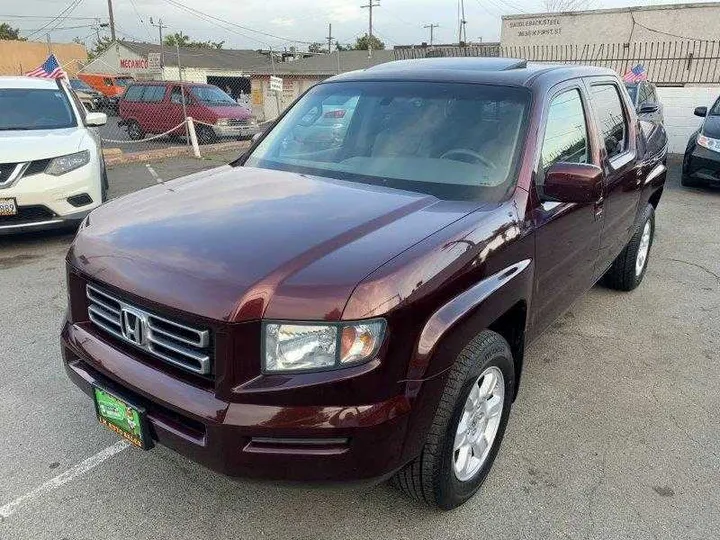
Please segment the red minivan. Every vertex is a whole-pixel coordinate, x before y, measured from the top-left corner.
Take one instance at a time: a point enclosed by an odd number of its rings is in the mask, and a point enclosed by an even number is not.
[[[215,142],[221,138],[229,138],[250,137],[260,130],[250,110],[234,101],[230,96],[214,85],[171,81],[144,81],[135,83],[128,88],[119,104],[120,124],[126,127],[129,137],[135,141],[145,138],[146,134],[158,134],[169,132],[169,136],[179,136],[185,133],[182,123],[186,115],[193,118],[199,142],[203,144]]]

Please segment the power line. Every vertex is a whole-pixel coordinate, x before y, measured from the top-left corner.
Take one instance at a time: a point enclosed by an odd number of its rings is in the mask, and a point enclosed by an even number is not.
[[[0,14],[0,17],[4,19],[56,19],[58,16],[48,16],[26,15],[4,15]],[[96,17],[76,17],[67,16],[63,19],[78,20],[96,20]]]
[[[254,29],[228,21],[221,19],[185,5],[175,0],[164,0],[168,3],[197,15],[201,15],[209,18],[241,29],[247,31],[282,41],[283,42],[298,43],[308,45],[314,44],[311,42],[289,38]]]
[[[34,32],[27,36],[26,35],[26,39],[29,39],[43,30],[44,30],[50,26],[62,16],[62,15],[67,14],[69,15],[80,0],[71,0],[70,4],[69,4],[57,15],[50,21]]]
[[[142,26],[147,34],[149,39],[152,39],[152,36],[150,30],[141,16],[138,10],[136,5],[135,0],[130,0],[131,5]]]

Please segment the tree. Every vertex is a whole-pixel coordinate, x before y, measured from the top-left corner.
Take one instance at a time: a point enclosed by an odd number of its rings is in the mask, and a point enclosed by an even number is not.
[[[318,42],[313,42],[315,43],[311,43],[308,47],[308,51],[311,53],[322,53],[327,52],[327,49],[323,48],[326,46],[322,43]]]
[[[178,46],[181,47],[199,48],[210,49],[222,49],[224,45],[225,41],[215,42],[209,40],[205,41],[195,41],[181,31],[173,34],[167,35],[163,41],[164,45],[172,47]]]
[[[368,50],[371,43],[372,45],[372,50],[381,50],[385,49],[385,44],[379,39],[375,36],[370,37],[367,33],[361,37],[358,37],[355,44],[354,49],[359,50]]]
[[[107,36],[103,36],[98,39],[97,38],[89,49],[88,47],[88,56],[89,60],[93,60],[104,52],[110,47],[113,42],[111,38]]]
[[[586,10],[590,7],[594,0],[544,0],[544,5],[547,12],[562,12]]]
[[[8,23],[0,23],[0,40],[13,40],[26,41],[26,38],[20,37],[20,30],[16,28],[11,27]]]
[[[166,35],[163,41],[164,45],[174,47],[176,46],[185,47],[189,46],[190,42],[190,38],[182,32],[177,32],[172,34]]]

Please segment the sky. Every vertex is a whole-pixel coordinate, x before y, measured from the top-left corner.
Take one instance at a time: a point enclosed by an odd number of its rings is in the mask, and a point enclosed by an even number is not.
[[[225,48],[283,48],[294,46],[306,49],[308,42],[327,41],[329,23],[333,24],[332,37],[342,43],[351,43],[368,29],[368,10],[360,8],[370,0],[113,0],[117,35],[123,39],[158,42],[158,29],[150,24],[162,18],[165,33],[183,32],[195,40],[225,41]],[[92,27],[96,18],[105,24],[108,20],[107,0],[0,0],[0,23],[6,22],[21,30],[21,34],[34,40],[44,40],[49,29],[53,42],[68,42],[77,36],[90,46],[97,32]],[[429,40],[429,31],[423,25],[440,24],[435,30],[435,43],[455,42],[458,38],[458,0],[373,0],[381,5],[373,10],[375,34],[383,40],[388,48],[398,44],[416,44]],[[499,41],[501,15],[544,12],[544,0],[464,0],[468,41]],[[661,0],[588,0],[592,8],[674,3]],[[107,29],[100,29],[101,35],[107,34]],[[63,12],[62,18],[52,21]]]

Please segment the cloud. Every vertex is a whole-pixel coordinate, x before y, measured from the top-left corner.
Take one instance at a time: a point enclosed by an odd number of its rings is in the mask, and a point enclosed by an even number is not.
[[[346,0],[330,0],[325,3],[324,8],[328,19],[340,23],[356,21],[364,18],[363,11],[357,3],[349,2]]]
[[[271,24],[276,26],[283,27],[289,27],[294,25],[295,23],[295,19],[289,18],[278,17],[271,20],[270,21]]]

